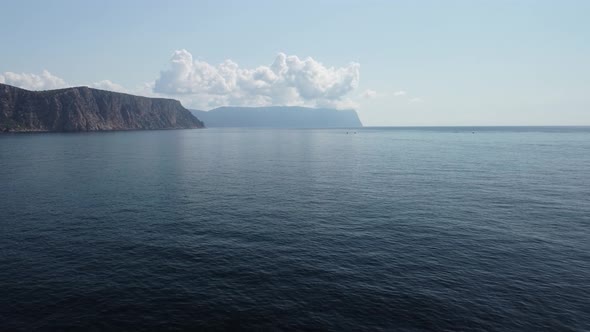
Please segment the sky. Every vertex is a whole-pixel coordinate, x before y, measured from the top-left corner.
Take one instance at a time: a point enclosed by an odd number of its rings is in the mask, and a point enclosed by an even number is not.
[[[590,1],[497,0],[447,1],[349,1],[345,0],[285,1],[132,1],[27,1],[0,0],[0,29],[3,33],[0,48],[0,82],[34,90],[41,90],[81,85],[142,95],[179,99],[186,108],[206,110],[225,105],[239,106],[294,105],[356,109],[363,124],[369,126],[520,125],[590,125]]]

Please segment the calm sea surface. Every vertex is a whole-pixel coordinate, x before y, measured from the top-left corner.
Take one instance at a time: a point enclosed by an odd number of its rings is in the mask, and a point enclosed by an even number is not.
[[[277,130],[249,129],[111,132],[74,134],[7,134],[0,137],[0,331],[35,330],[252,329],[258,330],[543,331],[590,331],[590,128],[368,128],[353,130]]]

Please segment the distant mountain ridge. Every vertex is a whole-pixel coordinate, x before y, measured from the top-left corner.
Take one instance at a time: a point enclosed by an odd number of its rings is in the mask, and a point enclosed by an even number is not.
[[[30,131],[62,131],[66,132],[81,131],[122,130],[147,129],[167,129],[202,128],[204,124],[176,100],[159,98],[151,98],[83,87],[76,87],[56,90],[38,91],[31,91],[0,83],[0,132],[13,131],[17,132]]]
[[[355,110],[340,110],[321,108],[314,108],[283,106],[272,106],[270,107],[222,107],[207,111],[191,110],[192,113],[204,122],[206,127],[248,127],[271,128],[347,128],[362,127],[362,124]]]

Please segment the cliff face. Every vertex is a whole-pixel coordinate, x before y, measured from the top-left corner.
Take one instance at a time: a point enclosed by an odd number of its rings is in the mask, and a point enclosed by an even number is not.
[[[202,119],[207,127],[239,127],[284,128],[349,128],[362,127],[362,124],[358,117],[357,113],[353,110],[318,109],[301,107],[221,107],[208,111],[192,111],[194,115]]]
[[[81,131],[120,130],[149,129],[166,129],[199,128],[203,127],[203,123],[182,106],[178,100],[142,97],[83,87],[77,87],[57,90],[41,91],[29,91],[0,83],[0,131]]]

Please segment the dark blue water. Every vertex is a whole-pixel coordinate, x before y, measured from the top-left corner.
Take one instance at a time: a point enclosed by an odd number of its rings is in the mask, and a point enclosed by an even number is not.
[[[21,134],[0,136],[0,331],[59,330],[248,329],[262,330],[541,331],[590,331],[590,128],[375,128],[352,131],[340,130],[207,130],[123,132],[75,134]]]

